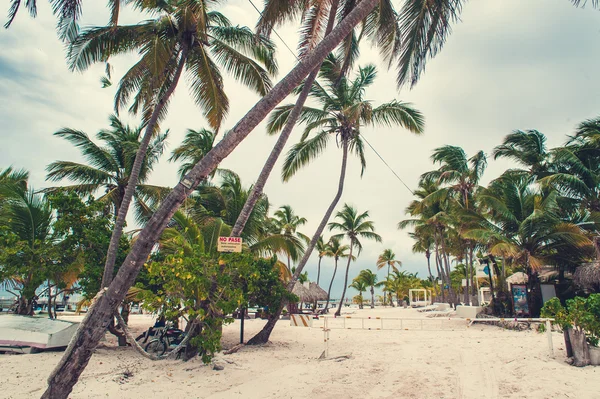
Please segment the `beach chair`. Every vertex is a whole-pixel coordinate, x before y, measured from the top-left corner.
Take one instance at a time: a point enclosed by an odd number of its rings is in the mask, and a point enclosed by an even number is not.
[[[434,311],[438,309],[438,305],[429,305],[422,308],[417,309],[418,312],[427,312]]]
[[[446,310],[436,311],[432,311],[430,312],[425,316],[430,317],[445,317],[455,313],[455,310],[453,309],[444,309]]]

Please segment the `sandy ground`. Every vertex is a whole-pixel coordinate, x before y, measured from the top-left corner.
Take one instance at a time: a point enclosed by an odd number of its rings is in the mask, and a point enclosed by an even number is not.
[[[353,318],[345,321],[350,329],[331,329],[328,360],[318,360],[324,348],[323,331],[318,325],[312,328],[291,327],[289,321],[280,321],[273,333],[269,344],[261,347],[245,347],[236,354],[216,356],[215,362],[225,367],[219,372],[197,360],[185,363],[181,361],[151,361],[141,357],[131,349],[114,347],[110,339],[99,347],[72,393],[71,398],[355,398],[596,398],[600,398],[600,367],[576,368],[565,364],[563,334],[553,333],[555,359],[549,358],[547,336],[531,331],[519,332],[478,325],[466,328],[464,323],[456,320],[426,319],[421,330],[420,321],[404,320],[402,330],[375,330],[380,326],[381,320],[366,320],[364,326],[373,330],[362,330],[362,316],[382,316],[387,327],[399,327],[399,321],[387,319],[424,317],[412,309],[347,310]],[[27,355],[0,355],[0,398],[37,398],[43,391],[47,376],[59,360],[62,351]],[[239,320],[224,329],[224,347],[233,347],[239,340]],[[153,322],[150,317],[133,315],[129,323],[140,331]],[[263,320],[246,320],[246,340],[263,326]],[[330,322],[330,327],[342,327],[343,320],[337,319]]]

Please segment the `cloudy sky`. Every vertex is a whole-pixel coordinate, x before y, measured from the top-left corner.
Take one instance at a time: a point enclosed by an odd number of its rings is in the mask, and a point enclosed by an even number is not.
[[[368,44],[363,46],[360,64],[375,63],[379,68],[378,78],[366,96],[376,104],[395,99],[412,102],[426,117],[426,133],[417,137],[402,129],[372,128],[362,130],[365,136],[410,188],[416,187],[420,174],[434,168],[429,158],[433,149],[446,144],[463,146],[468,155],[483,149],[487,154],[513,129],[538,129],[547,135],[549,147],[558,146],[580,121],[600,115],[600,80],[595,78],[600,64],[600,13],[590,8],[576,10],[568,0],[488,0],[466,3],[460,24],[456,24],[442,52],[428,64],[426,72],[414,90],[396,90],[394,70],[388,72]],[[64,59],[64,50],[55,33],[55,22],[47,2],[39,0],[39,17],[33,20],[22,11],[10,29],[0,31],[0,169],[10,165],[31,170],[31,184],[37,188],[45,187],[45,166],[55,160],[81,160],[78,150],[51,134],[62,127],[81,129],[91,135],[105,127],[112,110],[113,89],[102,89],[99,82],[104,67],[99,65],[83,73],[70,73]],[[412,243],[406,232],[396,230],[397,222],[405,218],[404,210],[412,196],[371,150],[367,149],[367,170],[361,180],[358,162],[351,158],[345,192],[340,204],[351,203],[361,211],[368,210],[384,243],[364,243],[364,251],[351,267],[350,277],[367,267],[374,270],[376,257],[386,248],[392,248],[403,263],[403,268],[424,277],[427,273],[424,256],[411,253]],[[312,233],[336,191],[341,151],[332,145],[323,157],[299,173],[288,183],[281,183],[279,164],[265,189],[274,207],[289,204],[310,222],[301,230],[308,235]],[[250,185],[256,178],[276,139],[264,134],[264,125],[260,125],[221,165],[240,174],[245,185]],[[184,83],[177,90],[164,126],[170,129],[169,149],[174,149],[181,141],[187,128],[199,129],[207,125],[190,97]],[[225,85],[230,97],[231,110],[224,127],[231,128],[257,100],[257,96],[228,78]],[[247,0],[224,1],[223,11],[235,24],[254,26],[258,15]],[[84,25],[103,25],[109,18],[102,2],[84,1]],[[168,186],[175,185],[177,165],[167,163],[166,156],[152,174],[151,183]],[[274,38],[277,44],[281,78],[294,64],[294,58],[278,39]],[[119,78],[136,59],[134,54],[113,59],[114,75]],[[483,182],[491,180],[508,167],[509,163],[490,160]],[[278,31],[291,48],[295,48],[297,25],[289,24]],[[323,260],[323,278],[328,282],[333,268],[331,260]],[[134,23],[144,18],[132,12],[123,14],[122,23]],[[316,279],[316,259],[314,255],[307,269],[312,280]],[[289,143],[298,141],[300,132],[297,128]],[[333,293],[341,291],[342,281],[337,281]],[[135,117],[128,117],[128,122],[136,124]]]

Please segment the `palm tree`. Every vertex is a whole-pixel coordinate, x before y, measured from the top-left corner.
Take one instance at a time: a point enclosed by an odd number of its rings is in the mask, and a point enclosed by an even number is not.
[[[2,206],[6,199],[12,197],[16,194],[27,190],[28,184],[29,172],[23,169],[17,170],[13,169],[13,167],[8,167],[3,170],[0,170],[0,213],[2,210]]]
[[[358,256],[362,250],[362,245],[359,239],[361,238],[373,240],[380,243],[382,240],[380,236],[374,232],[374,225],[372,221],[368,220],[369,214],[367,210],[359,215],[355,208],[347,204],[345,204],[342,210],[337,213],[335,217],[341,221],[328,223],[331,230],[339,230],[342,232],[333,236],[341,240],[345,236],[350,240],[349,251],[349,256],[346,269],[343,291],[338,308],[335,315],[340,316],[348,282],[348,275],[354,247],[358,248],[357,249]]]
[[[450,266],[447,244],[448,231],[452,231],[453,227],[452,225],[455,221],[450,214],[449,204],[448,198],[436,198],[431,194],[439,192],[439,185],[435,182],[421,180],[418,188],[414,193],[417,198],[410,203],[405,212],[413,218],[404,220],[398,223],[398,228],[403,229],[410,226],[414,226],[414,232],[419,236],[427,236],[432,237],[433,241],[434,257],[438,275],[444,284],[448,286],[449,292],[450,300],[454,300],[454,292],[449,280]],[[444,290],[442,290],[442,298],[444,298]]]
[[[524,268],[528,275],[529,309],[531,317],[537,317],[542,304],[538,273],[543,265],[554,263],[568,252],[581,252],[582,247],[591,247],[592,243],[581,228],[573,223],[561,220],[559,216],[558,193],[554,191],[546,192],[536,190],[532,184],[535,180],[534,176],[509,174],[502,176],[493,182],[478,195],[485,218],[479,218],[477,227],[473,227],[464,233],[465,237],[488,245],[489,254],[511,258],[515,264]]]
[[[96,134],[96,138],[103,144],[96,144],[85,132],[69,128],[64,128],[58,131],[54,135],[65,139],[80,149],[86,163],[80,163],[69,161],[55,161],[46,168],[48,172],[46,179],[54,182],[66,179],[76,184],[46,189],[45,191],[66,190],[73,191],[81,195],[93,194],[101,190],[105,191],[98,200],[105,203],[116,219],[128,185],[137,151],[141,147],[140,139],[142,127],[133,128],[124,124],[116,116],[111,115],[109,119],[111,128],[102,130]],[[168,136],[168,131],[163,134],[157,134],[148,147],[139,175],[138,183],[135,192],[136,218],[140,221],[151,212],[147,201],[156,202],[167,192],[168,188],[145,184],[164,150]]]
[[[390,272],[391,267],[394,271],[398,270],[397,267],[401,267],[402,265],[401,261],[395,259],[396,254],[390,249],[385,249],[382,254],[380,254],[377,260],[376,265],[378,270],[380,270],[387,265],[387,275],[389,278]],[[384,290],[384,303],[386,303],[386,293]]]
[[[330,241],[329,240],[326,244],[325,241],[324,242],[322,235],[317,242],[316,247],[318,254],[319,259],[318,264],[318,271],[317,275],[316,284],[319,285],[321,268],[321,262],[323,257],[332,257],[333,255],[330,245]]]
[[[0,282],[6,284],[10,280],[10,286],[18,292],[16,313],[23,315],[32,315],[36,290],[44,281],[46,274],[45,269],[53,264],[51,254],[51,237],[52,211],[49,203],[43,195],[36,193],[31,189],[27,190],[20,189],[13,190],[0,210],[0,227],[6,227],[17,241],[13,243],[13,251],[3,254],[0,260],[3,264],[0,270]],[[22,189],[23,179],[11,179],[21,183]]]
[[[24,169],[15,170],[11,165],[3,170],[0,170],[0,183],[3,187],[10,186],[18,187],[22,189],[27,189],[28,180],[29,176],[29,172]]]
[[[301,114],[301,121],[307,124],[302,140],[291,148],[285,160],[282,173],[283,180],[288,181],[298,170],[307,165],[324,151],[331,137],[335,137],[342,149],[342,164],[337,192],[298,265],[298,269],[302,270],[309,258],[310,254],[342,195],[346,172],[349,150],[359,157],[363,172],[366,164],[361,128],[368,125],[401,126],[415,133],[421,133],[424,128],[423,116],[409,104],[395,100],[377,107],[372,107],[371,102],[364,98],[365,91],[373,82],[376,76],[376,68],[372,65],[359,69],[357,76],[352,81],[339,74],[341,67],[338,58],[330,54],[321,69],[321,75],[327,83],[325,88],[315,84],[311,90],[311,94],[322,107],[318,108],[304,107]],[[270,132],[275,133],[283,127],[293,105],[286,105],[277,108],[272,114],[267,127]],[[309,138],[310,133],[316,133],[313,137]]]
[[[364,280],[360,279],[360,275],[353,279],[352,284],[349,285],[348,288],[352,288],[358,291],[359,293],[360,300],[358,304],[359,304],[359,309],[363,309],[364,300],[363,299],[362,293],[366,291],[368,287]]]
[[[378,276],[369,269],[365,269],[367,270],[362,270],[357,278],[361,281],[368,287],[370,287],[371,297],[371,309],[375,308],[374,301],[374,288],[378,283]],[[398,270],[395,267],[394,270]]]
[[[83,71],[96,62],[106,62],[110,57],[136,50],[142,57],[121,79],[115,98],[115,108],[117,112],[134,96],[130,111],[134,113],[140,111],[146,129],[133,166],[109,246],[102,286],[107,286],[112,279],[116,251],[149,141],[155,132],[158,122],[167,114],[167,106],[184,70],[188,71],[191,93],[212,128],[218,129],[228,110],[228,100],[223,89],[223,80],[218,68],[219,64],[244,84],[263,95],[272,87],[268,74],[276,72],[277,68],[273,57],[275,48],[267,38],[255,35],[247,28],[232,25],[223,14],[213,11],[208,11],[205,2],[188,0],[151,3],[143,2],[136,4],[140,9],[157,17],[135,25],[112,25],[85,29],[71,44],[67,55],[72,69]],[[253,58],[265,66],[266,71]]]
[[[213,148],[217,133],[211,130],[205,129],[196,130],[188,129],[185,137],[180,146],[173,150],[171,157],[169,159],[171,162],[184,161],[178,170],[180,178],[183,178],[192,168],[198,162]]]
[[[118,303],[123,300],[128,289],[133,283],[143,264],[149,255],[152,247],[175,212],[194,188],[211,173],[224,158],[228,156],[273,109],[276,105],[289,95],[302,79],[318,66],[322,61],[352,30],[376,6],[377,0],[365,0],[360,2],[316,48],[303,62],[298,64],[262,99],[237,123],[234,127],[188,174],[167,196],[139,234],[132,248],[108,290],[99,298],[82,323],[74,339],[76,343],[66,351],[61,362],[62,367],[51,374],[49,378],[49,386],[42,396],[44,398],[66,398],[71,391],[88,362],[92,352],[103,334],[103,326],[111,316]],[[274,315],[262,331],[248,342],[253,344],[267,341],[276,322]]]
[[[536,130],[516,130],[505,137],[502,144],[494,148],[493,155],[495,160],[499,158],[508,158],[528,168],[526,172],[539,178],[546,177],[548,173],[550,154],[546,145],[547,140],[545,135]]]
[[[336,19],[343,20],[357,4],[353,1],[343,1],[341,5],[339,0],[328,2],[321,1],[311,2],[295,2],[287,3],[276,0],[268,0],[257,24],[257,31],[269,36],[274,28],[284,22],[296,19],[297,15],[302,15],[302,26],[300,30],[299,59],[304,58],[311,50],[315,48],[319,40],[331,33]],[[338,51],[342,58],[343,64],[339,76],[345,76],[359,55],[359,40],[364,37],[371,39],[381,50],[384,60],[391,62],[395,54],[395,50],[399,36],[399,29],[397,15],[392,4],[389,0],[380,0],[379,4],[369,15],[358,38],[354,30],[342,42]],[[277,141],[263,167],[250,196],[233,230],[232,235],[239,236],[244,227],[247,218],[251,210],[262,191],[290,135],[300,116],[306,100],[309,95],[321,66],[321,64],[306,77],[297,100],[288,116]]]
[[[328,312],[328,307],[331,295],[331,291],[332,287],[336,274],[338,266],[338,260],[345,258],[350,258],[354,260],[355,258],[347,253],[349,246],[341,244],[341,240],[335,237],[331,237],[329,244],[331,255],[334,259],[334,269],[328,290],[327,300],[323,311],[324,313]]]
[[[447,145],[436,149],[431,157],[434,163],[439,163],[440,167],[436,170],[421,175],[422,180],[444,185],[423,200],[425,204],[437,201],[441,198],[452,197],[465,213],[473,210],[473,195],[479,187],[479,183],[487,165],[486,155],[481,150],[469,159],[461,147]],[[469,284],[474,288],[474,284],[470,283],[473,278],[473,264],[474,244],[465,242],[465,255],[467,259],[466,275],[467,285],[465,295],[465,303],[470,302],[468,298]],[[462,221],[459,225],[460,230],[466,227]],[[458,243],[459,247],[464,244]]]
[[[305,242],[308,241],[307,237],[303,234],[297,231],[297,227],[303,226],[307,222],[306,218],[297,216],[290,205],[282,205],[274,214],[274,218],[272,219],[273,227],[278,234],[281,234],[292,239],[299,239]],[[294,262],[299,258],[300,253],[304,250],[303,244],[299,251],[294,256]],[[287,254],[288,262],[287,266],[291,271],[290,253]]]

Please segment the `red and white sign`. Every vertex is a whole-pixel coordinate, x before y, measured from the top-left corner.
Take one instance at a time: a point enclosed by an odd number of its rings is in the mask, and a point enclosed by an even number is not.
[[[242,252],[242,238],[238,237],[219,237],[218,244],[218,248],[217,248],[219,252]]]

